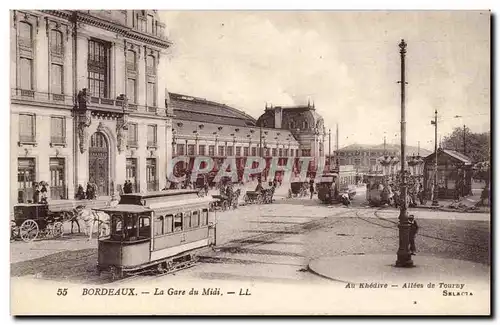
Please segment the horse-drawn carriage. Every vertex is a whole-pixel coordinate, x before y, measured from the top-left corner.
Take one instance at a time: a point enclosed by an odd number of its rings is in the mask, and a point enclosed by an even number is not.
[[[292,182],[290,186],[290,188],[288,192],[288,198],[297,197],[303,197],[307,196],[309,188],[309,183],[307,182],[302,182],[296,181],[298,182]]]
[[[11,221],[11,239],[21,238],[24,242],[30,242],[34,240],[38,237],[44,237],[57,238],[62,236],[63,232],[63,217],[60,213],[52,212],[49,209],[47,204],[19,204],[14,206],[14,220]]]
[[[247,191],[245,194],[244,200],[246,204],[267,204],[272,203],[274,194],[275,188],[273,185],[272,187],[255,191]]]
[[[370,174],[366,176],[367,187],[366,192],[366,198],[368,202],[371,206],[381,206],[387,204],[391,204],[391,191],[389,187],[387,177],[381,174]]]
[[[220,210],[225,211],[231,208],[236,209],[238,206],[238,202],[241,191],[242,190],[238,189],[237,190],[231,193],[226,194],[212,195],[212,198],[216,200],[211,204],[211,211],[216,210]]]

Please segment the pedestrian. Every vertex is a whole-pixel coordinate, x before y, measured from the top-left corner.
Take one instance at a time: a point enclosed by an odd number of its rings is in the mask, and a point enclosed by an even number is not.
[[[410,246],[410,251],[411,255],[416,255],[416,251],[415,238],[419,228],[417,223],[414,217],[414,215],[410,215],[408,218],[408,221],[410,225],[410,232],[409,236]]]
[[[41,182],[41,191],[40,189],[41,197],[40,202],[44,204],[47,204],[48,202],[47,188],[46,185],[48,185],[44,182]]]
[[[37,204],[38,203],[39,203],[40,194],[39,185],[38,183],[34,183],[33,201],[33,203]]]
[[[310,199],[312,199],[314,194],[314,179],[311,177],[309,184],[310,182]]]

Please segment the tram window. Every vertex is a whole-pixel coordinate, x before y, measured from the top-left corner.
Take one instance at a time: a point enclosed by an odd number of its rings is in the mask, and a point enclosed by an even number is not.
[[[208,209],[203,209],[201,217],[201,225],[204,226],[208,224]]]
[[[164,233],[164,225],[165,221],[163,216],[158,216],[155,218],[154,231],[155,236],[160,235]]]
[[[122,216],[119,214],[115,214],[111,216],[111,238],[116,240],[121,238],[123,233],[122,224],[123,226],[122,220]]]
[[[182,213],[178,213],[175,215],[174,222],[174,232],[182,231]]]
[[[164,233],[172,233],[173,231],[173,227],[172,229],[173,223],[173,215],[167,215],[166,217],[165,215],[164,229]]]
[[[139,218],[139,236],[141,237],[145,237],[149,238],[150,236],[151,225],[150,224],[150,220],[149,216],[144,216]]]
[[[197,211],[193,211],[191,219],[191,226],[194,228],[199,226],[200,222],[200,215],[198,209]]]
[[[185,212],[184,215],[184,229],[188,229],[191,228],[191,212]]]

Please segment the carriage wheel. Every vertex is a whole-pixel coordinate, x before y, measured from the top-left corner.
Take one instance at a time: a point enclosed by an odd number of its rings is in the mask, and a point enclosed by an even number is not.
[[[63,223],[61,222],[55,222],[53,225],[52,234],[54,238],[58,238],[62,236],[63,234]]]
[[[39,228],[37,224],[34,220],[28,219],[23,222],[20,229],[20,234],[23,241],[28,242],[33,241],[37,237],[39,232]]]

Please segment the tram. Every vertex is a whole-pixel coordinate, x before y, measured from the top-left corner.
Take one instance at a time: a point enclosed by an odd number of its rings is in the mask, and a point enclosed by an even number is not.
[[[152,271],[164,273],[186,267],[196,262],[196,255],[201,251],[216,244],[216,230],[215,213],[210,211],[210,206],[214,200],[210,197],[198,197],[198,190],[169,190],[144,194],[135,193],[122,195],[118,205],[97,210],[106,213],[109,217],[109,231],[107,235],[98,239],[98,261],[97,268],[98,272],[110,272],[113,280],[127,276]]]

